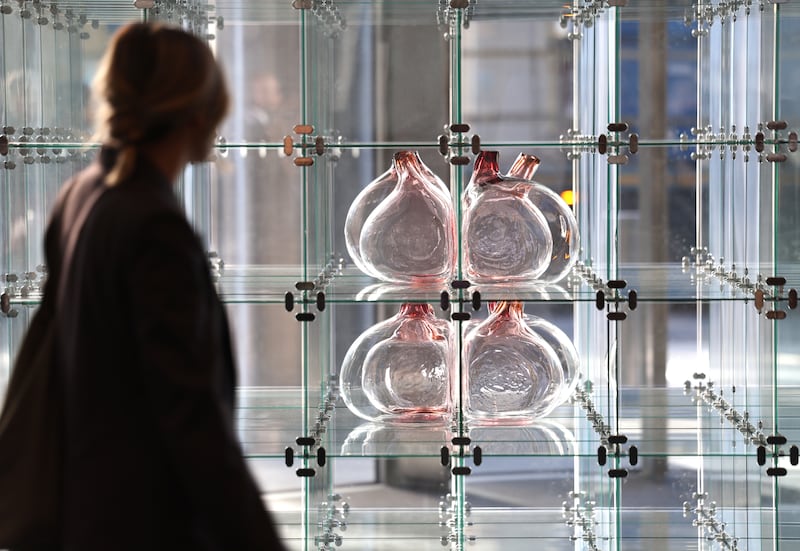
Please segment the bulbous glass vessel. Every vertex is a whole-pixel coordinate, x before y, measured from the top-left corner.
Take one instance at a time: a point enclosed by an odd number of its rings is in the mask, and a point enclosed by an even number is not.
[[[403,304],[398,314],[368,329],[355,341],[346,354],[340,374],[341,395],[349,410],[367,420],[391,419],[405,421],[442,419],[452,412],[452,393],[453,361],[450,324],[436,318],[432,306],[425,304],[408,304]]]
[[[572,210],[560,196],[549,188],[533,180],[534,175],[540,164],[540,160],[536,156],[520,153],[508,173],[508,177],[526,180],[531,183],[528,193],[528,197],[531,201],[542,213],[547,221],[552,239],[552,253],[548,267],[539,277],[542,281],[549,282],[558,281],[567,275],[577,261],[580,244],[580,240],[577,221]]]
[[[392,168],[362,191],[352,205],[345,226],[345,235],[351,257],[365,273],[389,282],[423,284],[444,281],[450,278],[455,264],[456,246],[455,216],[449,193],[444,183],[425,166],[416,152],[402,151],[395,154]],[[395,185],[388,194],[384,195],[395,179]],[[354,245],[357,234],[358,246]]]
[[[526,314],[523,314],[523,319],[527,326],[548,343],[557,355],[563,374],[563,383],[560,395],[556,399],[553,407],[557,407],[569,399],[572,395],[581,377],[579,357],[574,345],[566,334],[554,324],[543,318]]]
[[[499,421],[512,420],[531,420],[545,415],[554,409],[562,392],[564,373],[557,354],[548,342],[530,328],[524,320],[521,302],[499,302],[491,305],[489,317],[469,329],[464,338],[464,411],[468,418]]]
[[[526,180],[500,175],[498,165],[498,153],[494,151],[482,151],[476,159],[473,175],[465,191],[463,200],[465,207],[462,228],[464,272],[469,280],[478,283],[529,282],[540,277],[548,268],[553,249],[553,241],[546,218],[527,196],[532,184]]]
[[[368,275],[376,277],[376,274],[372,273],[370,266],[363,261],[360,246],[360,237],[365,222],[368,217],[375,209],[395,188],[398,180],[397,173],[393,165],[389,169],[367,185],[356,197],[349,208],[344,228],[346,247],[351,258],[355,264],[360,270]]]

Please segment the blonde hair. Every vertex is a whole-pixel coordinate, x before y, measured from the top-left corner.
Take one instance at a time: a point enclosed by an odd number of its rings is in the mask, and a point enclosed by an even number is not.
[[[156,23],[133,23],[123,27],[114,36],[101,62],[92,86],[95,109],[96,140],[119,147],[116,163],[108,176],[107,183],[112,186],[128,176],[134,167],[139,146],[159,141],[200,113],[204,118],[208,138],[227,113],[229,97],[222,72],[207,45],[198,38],[178,28]]]

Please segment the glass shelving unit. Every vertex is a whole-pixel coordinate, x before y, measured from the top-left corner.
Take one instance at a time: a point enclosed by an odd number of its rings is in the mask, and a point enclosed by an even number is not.
[[[0,396],[46,275],[41,244],[49,208],[61,183],[92,160],[98,147],[91,135],[87,86],[111,34],[127,20],[166,20],[205,36],[225,68],[234,101],[211,162],[189,168],[176,188],[208,250],[210,266],[232,321],[241,371],[237,424],[245,450],[290,550],[430,549],[631,551],[636,550],[792,550],[800,543],[800,353],[796,287],[800,285],[800,164],[797,156],[800,10],[795,1],[546,0],[215,0],[59,1],[0,0],[0,261],[5,279],[0,308]],[[342,227],[355,194],[387,167],[394,151],[412,149],[448,184],[460,218],[460,200],[477,150],[498,150],[503,171],[520,150],[543,159],[536,179],[558,192],[571,190],[583,240],[578,266],[566,279],[552,285],[407,287],[384,284],[359,272],[346,254]],[[445,424],[368,423],[348,411],[338,394],[338,375],[345,352],[360,333],[409,302],[433,304],[441,317],[482,318],[494,300],[522,300],[527,312],[549,319],[569,335],[579,352],[583,378],[573,399],[536,424],[482,426],[464,422],[459,412]]]

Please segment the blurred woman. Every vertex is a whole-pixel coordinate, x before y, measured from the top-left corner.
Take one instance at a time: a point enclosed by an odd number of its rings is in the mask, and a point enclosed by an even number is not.
[[[283,549],[245,460],[233,426],[235,372],[226,314],[213,287],[205,254],[174,194],[173,185],[187,163],[203,161],[209,153],[217,127],[229,106],[224,78],[207,45],[177,28],[138,22],[124,27],[113,38],[94,82],[98,134],[103,146],[94,164],[65,184],[53,210],[45,241],[51,279],[45,292],[56,293],[58,371],[64,391],[63,547],[68,551],[215,550],[235,551]]]

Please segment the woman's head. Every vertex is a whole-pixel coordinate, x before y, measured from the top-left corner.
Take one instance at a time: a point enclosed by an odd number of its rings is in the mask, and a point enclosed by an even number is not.
[[[188,141],[189,161],[200,161],[207,155],[217,126],[227,113],[229,98],[223,75],[208,46],[196,37],[177,28],[154,23],[134,23],[124,27],[116,33],[101,63],[93,85],[94,98],[96,102],[96,128],[100,141],[117,145],[121,150],[118,162],[109,179],[111,184],[126,176],[131,169],[137,149],[178,134]]]

